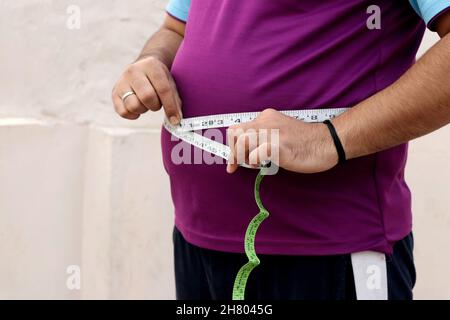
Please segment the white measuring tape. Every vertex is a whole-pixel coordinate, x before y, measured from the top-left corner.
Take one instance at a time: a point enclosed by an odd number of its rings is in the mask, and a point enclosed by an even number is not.
[[[203,136],[193,131],[219,128],[223,128],[238,124],[253,121],[261,112],[245,112],[243,113],[236,113],[213,115],[182,119],[179,125],[175,126],[170,123],[166,118],[164,121],[164,127],[174,136],[198,148],[227,160],[229,159],[230,152],[230,148],[226,145]],[[331,109],[290,110],[280,112],[293,118],[307,122],[321,122],[332,119],[349,109],[343,108],[333,108]]]
[[[260,112],[246,112],[242,113],[236,113],[212,115],[182,119],[179,125],[173,126],[166,117],[164,121],[164,127],[174,136],[200,149],[227,160],[229,159],[230,151],[229,147],[217,141],[212,140],[194,131],[218,128],[225,128],[237,124],[249,122],[257,118]],[[387,272],[385,254],[369,251],[350,254],[351,258],[354,277],[356,294],[358,300],[386,300],[388,297]],[[280,112],[286,115],[305,122],[323,122],[334,118],[348,110],[347,108],[332,108],[327,109],[289,110]]]

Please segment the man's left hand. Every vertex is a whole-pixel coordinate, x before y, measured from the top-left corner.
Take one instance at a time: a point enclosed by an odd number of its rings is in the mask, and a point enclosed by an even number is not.
[[[314,173],[329,170],[337,164],[338,156],[329,131],[326,125],[321,123],[307,123],[285,115],[273,109],[266,109],[253,121],[229,127],[227,134],[231,153],[226,172],[234,173],[240,164],[245,163],[257,168],[263,162],[269,160],[284,169],[300,173]],[[278,136],[274,134],[274,130],[278,130]]]

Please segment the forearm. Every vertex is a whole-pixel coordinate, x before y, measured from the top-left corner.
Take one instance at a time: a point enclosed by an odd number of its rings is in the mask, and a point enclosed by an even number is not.
[[[136,61],[138,61],[147,57],[152,56],[157,58],[165,64],[170,69],[171,66],[179,47],[184,37],[184,24],[178,21],[174,21],[172,17],[167,17],[161,28],[154,34],[150,38],[145,45]]]
[[[370,154],[393,147],[429,133],[449,123],[450,119],[450,34],[443,38],[432,48],[409,70],[394,84],[362,102],[333,121],[344,147],[348,159]]]

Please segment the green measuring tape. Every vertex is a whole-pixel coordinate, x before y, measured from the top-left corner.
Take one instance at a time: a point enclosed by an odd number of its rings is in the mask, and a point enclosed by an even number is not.
[[[236,277],[234,284],[232,296],[232,300],[244,300],[246,286],[249,276],[254,268],[258,266],[260,262],[255,250],[255,239],[257,231],[263,221],[269,216],[269,212],[263,206],[260,196],[260,185],[264,175],[265,168],[262,168],[257,175],[254,188],[254,193],[255,199],[260,211],[250,222],[247,228],[245,236],[245,251],[248,261],[245,265],[240,268]]]

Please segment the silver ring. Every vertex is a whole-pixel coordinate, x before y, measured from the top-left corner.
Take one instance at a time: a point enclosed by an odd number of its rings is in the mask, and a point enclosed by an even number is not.
[[[129,91],[125,93],[121,98],[124,103],[126,99],[127,98],[132,95],[135,95],[135,92],[131,91]]]

